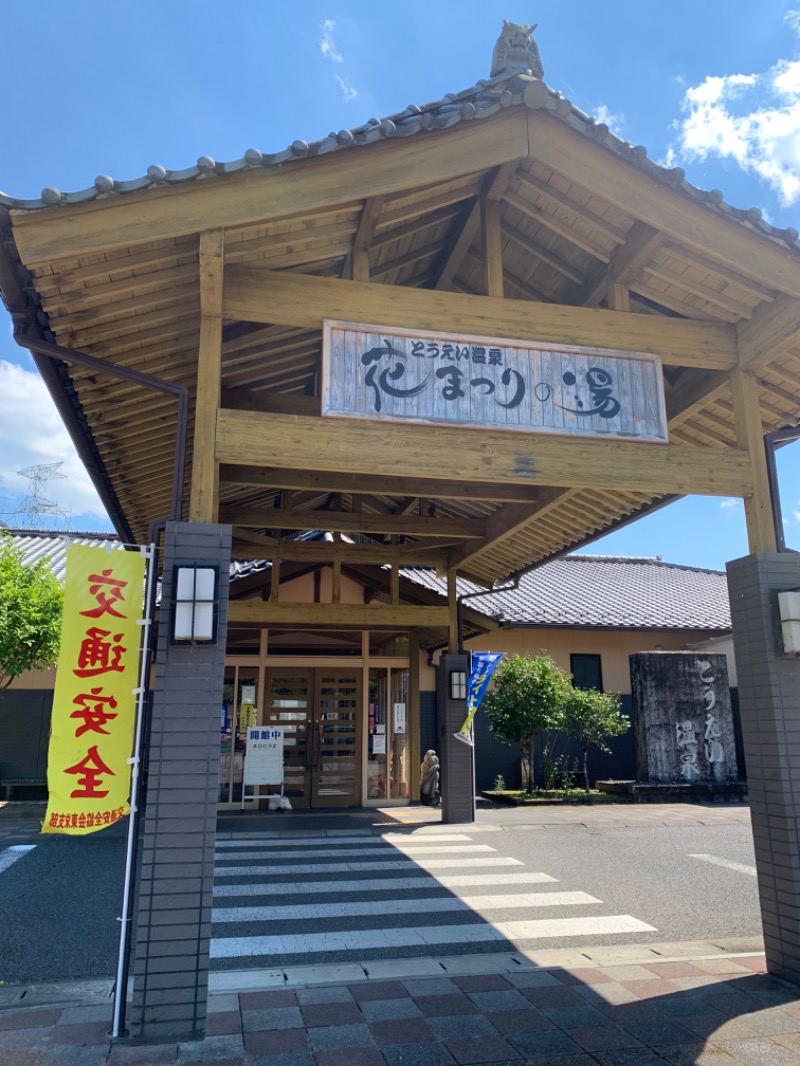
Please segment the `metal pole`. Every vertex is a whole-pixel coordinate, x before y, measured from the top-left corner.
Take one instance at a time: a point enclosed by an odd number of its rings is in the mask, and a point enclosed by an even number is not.
[[[145,701],[147,691],[150,656],[150,634],[153,623],[156,570],[155,562],[157,547],[151,543],[148,549],[139,549],[148,561],[145,595],[145,616],[142,622],[143,636],[139,683],[137,690],[137,709],[133,753],[128,761],[132,768],[129,818],[122,904],[120,922],[120,935],[113,1008],[112,1038],[119,1038],[123,1028],[128,976],[128,960],[132,919],[133,891],[133,870],[138,822],[138,806],[140,787],[140,769]]]

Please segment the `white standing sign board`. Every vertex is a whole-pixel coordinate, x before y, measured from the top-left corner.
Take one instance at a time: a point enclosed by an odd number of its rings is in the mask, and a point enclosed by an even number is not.
[[[243,775],[243,785],[283,785],[284,777],[284,729],[275,727],[259,726],[248,728]]]

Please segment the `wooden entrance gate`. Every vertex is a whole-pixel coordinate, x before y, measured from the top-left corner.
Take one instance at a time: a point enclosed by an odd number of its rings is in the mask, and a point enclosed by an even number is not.
[[[328,668],[291,668],[267,670],[264,718],[266,724],[284,727],[285,735],[284,762],[285,771],[284,790],[294,808],[355,806],[361,803],[362,670],[358,669]]]

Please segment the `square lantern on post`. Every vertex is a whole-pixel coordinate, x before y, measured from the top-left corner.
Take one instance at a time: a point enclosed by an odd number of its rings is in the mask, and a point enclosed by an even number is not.
[[[777,596],[784,655],[800,655],[800,589],[781,591]]]
[[[174,590],[174,604],[172,634],[172,643],[198,643],[215,644],[217,639],[218,590],[219,578],[218,568],[187,565],[179,565],[174,568],[173,586]]]
[[[452,670],[449,675],[450,685],[450,700],[467,700],[467,676],[465,671],[457,670]]]

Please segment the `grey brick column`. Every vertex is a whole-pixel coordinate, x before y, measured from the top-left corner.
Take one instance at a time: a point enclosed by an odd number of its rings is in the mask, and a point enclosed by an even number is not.
[[[467,715],[467,700],[451,700],[449,681],[451,670],[462,670],[469,678],[469,655],[462,653],[442,653],[437,668],[437,722],[438,754],[441,766],[442,823],[466,823],[475,822],[474,749],[454,738],[453,734],[460,729]]]
[[[776,592],[800,586],[800,555],[758,553],[727,563],[743,733],[767,965],[771,973],[800,984],[800,763],[800,658],[782,656]]]
[[[166,528],[160,617],[149,756],[146,806],[142,827],[137,876],[139,889],[135,948],[133,998],[129,1027],[131,1038],[142,1043],[197,1038],[204,1034],[206,1021],[220,739],[220,726],[226,641],[231,530],[229,526],[169,522]],[[169,638],[171,628],[174,566],[191,565],[219,567],[218,639],[215,645],[170,645]]]

